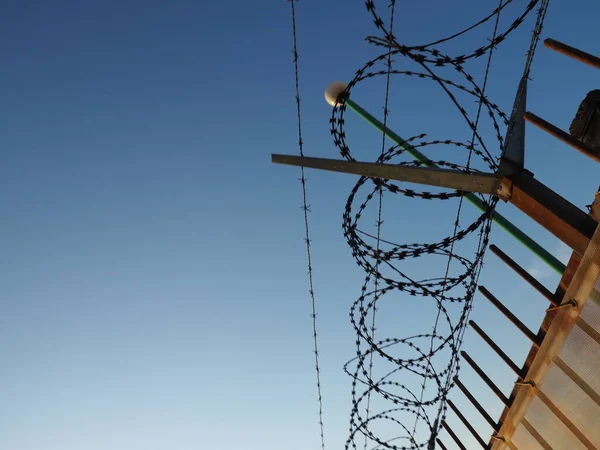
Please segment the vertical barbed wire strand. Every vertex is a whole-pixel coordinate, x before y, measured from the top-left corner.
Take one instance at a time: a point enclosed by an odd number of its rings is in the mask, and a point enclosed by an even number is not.
[[[469,149],[466,167],[469,170],[477,133],[486,90],[493,53],[495,46],[491,46],[489,52],[482,86],[478,103],[478,108],[473,130],[473,134],[469,144]],[[444,278],[444,286],[438,300],[441,304],[451,266],[454,256],[454,251],[455,241],[453,241],[450,247]],[[460,219],[464,197],[460,196],[453,231],[453,239],[456,235],[460,224]],[[491,42],[495,42],[498,30],[501,8],[503,0],[499,0],[499,5],[496,11],[496,18]],[[434,340],[433,336],[437,335],[437,329],[442,308],[438,306],[438,310],[433,328],[432,338],[430,340],[430,353],[433,350]],[[426,370],[420,395],[420,401],[422,401],[425,391],[427,383],[427,377],[431,363],[431,354],[426,361]],[[437,436],[439,425],[439,420],[434,421],[434,429],[431,430],[431,434],[429,447],[431,447]],[[419,416],[416,416],[413,428],[413,434],[415,433],[419,420]],[[445,403],[445,399],[442,399],[439,406],[439,411],[443,410]],[[471,299],[467,298],[465,304],[467,309]],[[451,378],[453,374],[450,371],[447,376]]]
[[[532,32],[532,37],[530,47],[528,50],[525,68],[519,84],[518,90],[517,101],[514,109],[518,111],[518,105],[522,99],[521,94],[524,87],[525,81],[529,79],[532,61],[536,51],[543,27],[543,25],[549,4],[549,0],[542,0],[538,9],[536,19],[536,23]],[[478,270],[475,275],[474,281],[474,289],[477,285],[483,263],[482,261]],[[514,110],[513,112],[508,129],[510,130],[512,125],[516,119]],[[459,335],[459,341],[461,340],[467,327],[465,325]],[[482,88],[481,100],[484,100],[485,82]],[[483,234],[480,234],[480,248],[482,243]]]
[[[515,110],[518,110],[518,105],[522,99],[521,95],[525,82],[529,79],[531,66],[539,41],[543,27],[543,25],[549,4],[549,0],[542,0],[538,9],[536,19],[536,23],[532,32],[532,39],[527,54],[526,64],[518,89],[517,101],[515,106]],[[473,285],[473,290],[477,287],[479,278],[483,264],[482,260],[475,275]],[[466,324],[468,323],[468,314],[467,316],[464,325],[459,333],[459,346],[462,341],[467,328]],[[510,125],[513,124],[516,118],[514,110],[508,129],[512,128]],[[484,236],[483,232],[480,236],[480,247]]]
[[[542,0],[538,9],[536,17],[536,23],[532,32],[532,36],[530,46],[527,53],[525,68],[518,87],[518,93],[512,113],[510,122],[507,128],[507,135],[511,132],[522,97],[522,93],[524,86],[530,75],[531,66],[539,41],[543,27],[543,25],[549,4],[549,0]],[[458,333],[458,344],[460,347],[465,334],[470,313],[472,309],[472,303],[465,312],[465,319],[461,328]],[[474,276],[471,289],[475,291],[483,266],[483,260],[481,260]],[[482,87],[480,107],[484,98],[485,87],[487,80],[487,73],[491,63],[488,59],[488,67],[486,70],[486,78]],[[486,244],[485,239],[485,234],[481,232],[480,239],[479,248],[485,248]],[[440,405],[437,416],[438,423],[442,415],[445,405]],[[450,385],[452,378],[448,377],[446,381],[446,386]],[[498,20],[496,23],[496,31],[498,26]],[[454,363],[458,366],[458,359]],[[453,366],[451,373],[455,370]]]
[[[516,114],[518,113],[525,85],[529,78],[532,62],[539,42],[550,0],[542,0],[538,9],[536,19],[536,23],[532,32],[532,36],[530,46],[528,50],[524,72],[519,84],[516,99],[513,108],[508,128],[507,136],[511,135],[516,119]]]
[[[388,50],[387,65],[386,86],[384,106],[383,128],[387,131],[387,124],[389,112],[389,102],[390,84],[392,68],[392,47],[390,43]],[[376,244],[377,254],[380,255],[382,217],[383,201],[383,187],[379,184],[379,197],[376,240]],[[371,341],[375,342],[376,319],[377,303],[379,296],[379,278],[376,274],[374,284],[374,299],[371,328]],[[393,34],[395,7],[396,0],[391,0],[390,9],[391,7],[390,34]],[[367,394],[365,420],[368,423],[370,411],[371,393],[370,389]],[[387,132],[382,132],[382,144],[380,158],[383,159],[385,155]],[[372,379],[373,363],[373,352],[371,352],[369,358],[369,374],[368,379]],[[364,450],[367,450],[369,437],[365,433]],[[376,270],[378,273],[381,260],[379,255],[376,262]]]
[[[318,418],[320,430],[321,449],[325,450],[324,428],[323,415],[323,405],[320,368],[319,358],[317,324],[317,310],[314,290],[310,233],[308,214],[310,210],[307,201],[307,195],[305,171],[301,166],[302,204],[302,208],[304,217],[305,233],[305,239],[307,255],[308,274],[312,313],[311,312],[316,376],[317,393],[318,401]],[[293,58],[295,77],[295,94],[297,114],[298,136],[298,143],[300,156],[304,157],[304,146],[302,130],[301,109],[301,103],[299,83],[299,57],[297,41],[296,21],[295,0],[288,0],[291,6],[291,11],[293,42]]]
[[[469,144],[469,149],[466,166],[469,170],[471,161],[483,105],[493,57],[495,45],[492,45],[489,50],[483,81],[478,102],[478,107],[472,137]],[[430,439],[430,448],[437,437],[441,417],[445,407],[446,399],[443,399],[439,405],[438,411],[435,422],[437,428],[433,429]],[[499,5],[496,11],[496,17],[491,42],[496,42],[500,19],[502,0],[499,0]],[[454,225],[453,236],[458,232],[464,197],[460,197],[456,218]],[[447,264],[444,278],[447,279],[452,261],[455,242],[452,242],[450,249],[450,253]],[[472,293],[470,298],[465,303],[465,308],[464,312],[466,315],[464,323],[468,321],[468,314],[471,308],[472,298]],[[433,335],[437,332],[437,326],[441,310],[438,311],[434,327]],[[454,369],[448,372],[446,383],[454,377]],[[481,238],[478,247],[478,251],[485,251],[485,245],[482,250],[482,240]],[[457,363],[452,362],[452,368],[457,367]],[[424,388],[427,380],[425,377],[423,384]],[[430,352],[433,348],[433,341],[432,339]]]

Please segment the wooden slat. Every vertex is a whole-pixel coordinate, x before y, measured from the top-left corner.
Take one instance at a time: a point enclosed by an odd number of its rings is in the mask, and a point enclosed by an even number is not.
[[[572,369],[561,359],[557,357],[554,362],[574,383],[578,386],[600,407],[600,395],[588,384]]]
[[[598,344],[600,345],[600,333],[585,321],[583,318],[579,317],[577,321],[577,325],[590,337]]]
[[[537,389],[536,392],[537,397],[549,408],[552,412],[577,438],[587,449],[594,450],[598,450],[585,435],[569,419],[541,390]]]
[[[573,278],[564,294],[564,300],[576,299],[579,307],[554,310],[547,313],[543,326],[548,331],[539,349],[532,349],[525,379],[540,384],[542,380],[568,335],[571,329],[577,322],[577,318],[581,312],[600,275],[600,266],[596,263],[600,258],[600,226],[592,238],[590,244],[581,260],[571,262],[578,265]],[[509,441],[519,423],[524,423],[524,417],[532,399],[535,395],[535,389],[520,386],[514,388],[511,397],[515,397],[511,408],[505,408],[501,417],[502,425],[498,433]],[[498,446],[492,442],[492,448],[497,450]]]
[[[556,450],[551,447],[537,431],[527,420],[523,419],[521,423],[524,427],[535,439],[545,450]]]

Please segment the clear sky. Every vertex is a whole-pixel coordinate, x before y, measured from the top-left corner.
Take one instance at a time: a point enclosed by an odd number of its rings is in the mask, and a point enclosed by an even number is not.
[[[0,274],[0,449],[13,450],[295,449],[319,449],[316,394],[298,169],[271,165],[270,153],[297,153],[290,10],[288,2],[113,1],[54,1],[4,0],[0,16],[2,158],[0,166],[3,243]],[[354,355],[354,337],[347,310],[360,292],[363,276],[352,259],[340,228],[344,202],[355,181],[351,176],[307,172],[323,382],[326,446],[339,449],[346,443],[350,405],[350,381],[341,366]],[[357,69],[382,51],[365,43],[364,37],[376,32],[361,0],[303,1],[297,3],[306,155],[338,157],[329,134],[330,107],[323,101],[324,86],[333,79],[350,80]],[[589,90],[598,87],[598,72],[539,47],[529,88],[528,108],[566,130],[580,102]],[[540,179],[583,209],[599,185],[596,165],[570,148],[528,126],[527,166]],[[414,80],[393,78],[390,123],[403,136],[427,133],[430,138],[464,137],[445,116],[446,99],[429,85],[413,89]],[[411,45],[430,41],[467,26],[493,7],[474,0],[449,8],[446,2],[401,1],[397,5],[396,34]],[[599,5],[591,1],[551,3],[542,38],[552,37],[597,53]],[[547,304],[488,253],[481,281],[535,330]],[[505,43],[493,63],[488,93],[500,107],[509,113],[533,25],[531,19]],[[386,236],[402,243],[415,228],[427,236],[442,226],[429,216],[442,214],[421,201],[399,210],[390,205],[383,215],[394,227]],[[473,316],[520,364],[529,346],[503,318],[477,295]],[[491,239],[554,290],[557,278],[501,230],[493,229]],[[466,346],[508,394],[513,379],[499,361],[469,331]],[[358,154],[374,159],[381,149],[381,137],[366,124],[350,119],[347,126]],[[509,205],[498,208],[563,260],[569,256],[563,245]],[[384,92],[380,82],[356,88],[356,99],[379,116]],[[464,367],[462,375],[495,417],[500,413],[500,403]],[[491,36],[490,26],[475,31],[448,52],[471,47]],[[398,335],[403,336],[402,319],[418,318],[422,308],[413,301],[398,319]],[[486,439],[491,431],[467,406],[465,410]],[[519,0],[503,19],[506,26],[526,2]],[[475,62],[472,74],[481,76],[482,62]],[[450,418],[466,442],[468,433]],[[451,393],[457,404],[466,404],[458,393]]]

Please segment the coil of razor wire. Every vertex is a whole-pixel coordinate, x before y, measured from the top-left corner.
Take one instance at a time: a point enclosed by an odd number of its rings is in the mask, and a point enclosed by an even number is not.
[[[368,37],[367,40],[373,44],[386,47],[391,45],[403,52],[418,57],[426,57],[425,61],[439,66],[452,63],[452,62],[461,64],[470,59],[482,57],[487,54],[489,50],[505,40],[507,36],[519,27],[530,13],[534,10],[540,0],[529,0],[517,18],[503,31],[492,38],[487,44],[452,57],[438,51],[434,47],[460,37],[485,24],[497,16],[508,6],[516,0],[502,0],[498,6],[483,18],[464,29],[446,37],[424,44],[408,46],[400,43],[381,16],[377,7],[378,1],[374,0],[366,0],[365,5],[368,12],[371,16],[377,30],[383,33],[383,37]],[[429,57],[422,54],[425,49],[431,49]]]
[[[354,259],[366,275],[361,292],[350,308],[350,320],[356,332],[356,356],[343,367],[352,380],[352,407],[346,448],[358,449],[360,438],[370,442],[374,449],[391,449],[396,450],[432,448],[445,415],[445,401],[458,369],[458,355],[487,245],[497,197],[477,194],[483,210],[472,222],[460,225],[460,206],[453,233],[431,242],[401,243],[380,237],[380,217],[376,236],[367,232],[361,221],[370,202],[378,196],[386,196],[404,196],[409,198],[436,201],[462,199],[467,193],[453,190],[415,190],[389,180],[360,177],[351,191],[344,209],[342,228]],[[497,169],[498,151],[504,147],[502,132],[510,125],[507,116],[485,95],[485,82],[482,90],[464,67],[466,61],[488,54],[487,77],[493,50],[513,31],[520,26],[540,0],[529,1],[515,20],[503,31],[498,31],[499,15],[513,0],[504,0],[488,15],[471,26],[446,38],[418,46],[403,46],[380,16],[374,0],[366,0],[366,6],[383,38],[368,38],[374,45],[387,47],[388,51],[365,64],[350,82],[334,107],[330,123],[331,136],[342,157],[350,161],[355,161],[346,133],[347,98],[352,98],[353,89],[364,80],[381,76],[416,77],[435,84],[448,96],[472,134],[470,141],[444,140],[427,140],[424,133],[415,135],[399,145],[384,150],[375,162],[410,167],[436,166],[475,174],[478,166],[493,172]],[[386,302],[398,302],[399,294],[403,301],[432,302],[438,310],[433,330],[402,337],[375,334],[375,313],[386,308]],[[434,46],[459,37],[493,19],[497,19],[493,36],[487,44],[455,56],[446,55]],[[409,149],[424,149],[441,145],[464,152],[463,163],[444,160],[412,161],[401,160]],[[448,261],[446,272],[421,278],[411,273],[411,264],[417,258],[442,258]],[[495,136],[491,140],[479,131],[479,114],[487,111]],[[419,68],[411,71],[391,69],[391,56],[409,59]],[[475,99],[479,106],[477,118],[471,117],[457,94]],[[470,237],[476,244],[468,255],[459,253],[456,244]],[[534,33],[539,37],[545,12],[540,6]],[[436,74],[441,65],[451,71],[461,82]],[[373,366],[382,363],[391,369],[373,373]],[[528,56],[527,73],[535,49],[533,45]],[[387,91],[384,117],[387,119]],[[419,380],[411,385],[406,379]],[[372,403],[373,396],[380,400]]]

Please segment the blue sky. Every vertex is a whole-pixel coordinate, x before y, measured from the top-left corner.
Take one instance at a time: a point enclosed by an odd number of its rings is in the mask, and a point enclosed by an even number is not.
[[[0,29],[3,87],[0,140],[4,244],[1,271],[0,357],[3,367],[0,386],[0,447],[9,450],[48,450],[245,448],[267,450],[284,447],[301,450],[319,447],[308,290],[298,169],[271,165],[270,153],[297,153],[290,15],[288,2],[87,1],[4,1]],[[355,265],[340,229],[345,200],[355,181],[351,176],[307,172],[323,382],[326,446],[340,449],[346,441],[350,406],[350,381],[341,366],[354,355],[354,337],[347,310],[360,292],[363,274]],[[338,157],[329,134],[330,109],[321,96],[328,81],[351,79],[355,71],[381,51],[366,44],[363,37],[376,33],[361,1],[302,1],[297,3],[303,121],[307,155]],[[598,72],[539,47],[529,88],[529,109],[566,130],[584,94],[597,86]],[[527,166],[542,180],[580,207],[590,203],[598,184],[595,164],[540,131],[527,127]],[[424,132],[433,138],[466,134],[449,119],[438,91],[395,77],[391,86],[390,121],[399,133],[408,136]],[[396,34],[414,44],[444,36],[473,22],[490,8],[470,0],[462,10],[439,2],[398,2]],[[488,93],[501,108],[509,112],[533,25],[531,19],[502,46],[493,64]],[[489,254],[481,280],[535,330],[547,304]],[[555,3],[550,6],[544,34],[594,52],[598,5]],[[401,242],[414,232],[451,234],[432,218],[442,210],[414,201],[384,210],[390,237]],[[529,345],[478,295],[473,316],[520,363]],[[499,229],[493,229],[492,240],[554,289],[557,278]],[[470,331],[465,345],[508,393],[513,378]],[[378,155],[381,137],[360,120],[348,119],[348,132],[358,155]],[[569,257],[558,241],[507,204],[498,208],[560,258]],[[383,97],[382,80],[356,88],[355,99],[380,115]],[[465,367],[462,374],[494,415],[501,411],[496,401]],[[484,26],[465,40],[445,47],[449,53],[485,41],[493,30]],[[491,431],[468,410],[480,432],[487,437]],[[519,1],[505,16],[507,24],[525,2]],[[417,319],[424,309],[413,303],[409,312]],[[481,76],[482,62],[473,63],[473,75]],[[466,442],[468,433],[450,419]],[[458,393],[453,393],[456,403],[465,404]],[[404,317],[397,317],[400,334]]]

